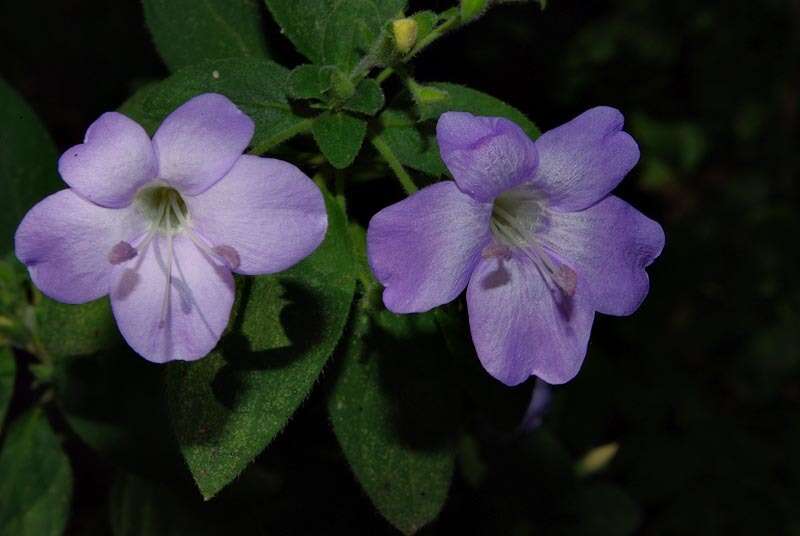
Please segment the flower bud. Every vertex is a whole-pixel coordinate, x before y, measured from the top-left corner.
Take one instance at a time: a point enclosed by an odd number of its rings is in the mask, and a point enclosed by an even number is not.
[[[412,18],[395,19],[392,23],[392,29],[395,43],[397,48],[402,54],[406,54],[411,51],[417,40],[417,36],[418,28],[416,20]]]
[[[461,18],[463,22],[467,22],[479,17],[486,8],[490,0],[461,0],[460,4],[461,14]]]
[[[437,104],[448,99],[449,95],[446,91],[435,87],[422,85],[411,79],[408,80],[409,88],[416,103],[421,106]]]

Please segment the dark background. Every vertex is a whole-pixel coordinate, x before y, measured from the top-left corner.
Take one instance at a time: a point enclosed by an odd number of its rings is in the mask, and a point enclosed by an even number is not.
[[[475,408],[474,442],[465,444],[450,495],[441,516],[424,533],[537,534],[541,533],[744,534],[800,534],[800,383],[800,252],[798,101],[800,94],[800,1],[738,0],[551,0],[545,12],[530,4],[501,5],[479,21],[432,46],[415,62],[419,81],[452,81],[485,91],[519,108],[545,131],[600,103],[621,108],[642,151],[642,160],[617,193],[663,224],[668,240],[663,254],[650,269],[652,290],[643,307],[629,319],[598,317],[586,363],[576,380],[555,390],[553,405],[543,427],[523,437],[510,437],[497,424],[481,425],[481,408]],[[141,83],[168,75],[148,35],[138,1],[68,0],[45,2],[0,1],[0,74],[25,97],[49,129],[60,151],[79,141],[88,125],[102,112],[117,108]],[[324,389],[317,389],[280,437],[260,458],[257,466],[272,489],[263,518],[264,533],[308,532],[392,533],[352,478],[328,425],[324,407]],[[108,533],[107,498],[116,469],[72,437],[67,445],[77,475],[70,534]],[[599,473],[586,477],[574,477],[573,464],[596,446],[617,442],[619,454]],[[270,20],[264,22],[278,60],[291,67],[299,60]],[[248,502],[241,488],[205,506],[225,520],[227,502]],[[442,9],[452,2],[412,2],[412,7]],[[194,508],[199,499],[188,486],[185,501]],[[168,494],[183,484],[163,483]]]

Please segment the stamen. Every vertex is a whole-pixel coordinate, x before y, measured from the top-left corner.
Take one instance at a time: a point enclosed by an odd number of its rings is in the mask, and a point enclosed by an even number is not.
[[[574,296],[577,284],[577,275],[574,270],[560,262],[539,245],[537,240],[531,229],[521,228],[520,221],[512,212],[494,203],[491,224],[491,230],[497,238],[521,252],[533,263],[553,292],[559,291],[566,297]],[[494,247],[488,246],[482,253],[483,257],[496,256]]]
[[[241,260],[239,254],[233,247],[225,245],[221,245],[213,248],[212,251],[217,256],[223,259],[231,270],[235,270],[239,267]]]
[[[167,261],[166,286],[162,302],[161,319],[159,325],[160,329],[165,326],[167,313],[170,299],[171,291],[172,263],[173,265],[173,235],[170,233],[167,234],[167,246],[168,250]]]
[[[134,258],[138,253],[136,249],[131,246],[131,244],[125,241],[121,241],[112,247],[108,254],[108,261],[113,265],[117,265]]]

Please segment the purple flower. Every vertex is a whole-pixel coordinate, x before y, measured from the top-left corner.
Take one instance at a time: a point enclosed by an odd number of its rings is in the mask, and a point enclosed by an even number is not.
[[[436,129],[442,158],[455,179],[434,184],[374,215],[368,230],[368,256],[373,272],[385,287],[383,301],[395,313],[423,312],[454,299],[466,288],[472,338],[482,364],[491,375],[509,385],[517,385],[533,375],[551,384],[564,384],[576,375],[584,359],[595,311],[615,316],[634,313],[649,291],[649,281],[645,269],[660,253],[664,244],[663,228],[617,197],[608,195],[639,160],[638,146],[623,129],[623,118],[618,110],[599,106],[531,141],[517,125],[505,119],[452,112],[441,115]]]
[[[323,197],[316,185],[295,166],[279,160],[242,155],[254,132],[254,122],[223,95],[205,94],[193,98],[168,115],[151,140],[141,126],[120,113],[105,113],[88,128],[84,143],[67,150],[59,160],[59,173],[70,187],[46,198],[28,212],[16,232],[16,255],[28,268],[33,281],[47,296],[65,303],[84,303],[109,294],[114,315],[122,335],[134,350],[152,362],[200,359],[214,348],[227,324],[234,298],[233,273],[262,274],[282,271],[311,253],[322,242],[328,225]]]

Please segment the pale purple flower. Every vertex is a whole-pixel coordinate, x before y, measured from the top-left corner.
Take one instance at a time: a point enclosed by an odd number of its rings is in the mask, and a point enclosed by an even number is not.
[[[638,161],[640,151],[631,136],[622,131],[623,118],[618,110],[599,106],[544,134],[533,143],[513,121],[458,112],[443,113],[436,128],[442,158],[455,180],[437,183],[375,214],[368,228],[368,257],[375,276],[386,287],[382,296],[387,309],[397,313],[423,312],[454,299],[466,288],[472,339],[482,364],[491,375],[509,385],[517,385],[533,375],[551,384],[565,383],[576,375],[584,359],[595,312],[623,316],[634,312],[648,293],[649,281],[645,269],[660,253],[665,242],[662,227],[610,193]]]
[[[84,143],[67,150],[59,160],[59,172],[70,188],[55,193],[31,208],[21,223],[15,236],[17,257],[27,265],[34,284],[47,296],[65,303],[84,303],[109,294],[115,319],[124,338],[135,351],[150,361],[195,360],[212,351],[228,322],[234,298],[233,273],[264,274],[284,270],[310,254],[323,240],[328,224],[323,196],[315,184],[295,166],[279,160],[242,155],[255,130],[252,120],[221,94],[203,94],[186,102],[167,117],[151,139],[139,124],[117,112],[105,113],[88,128]]]

